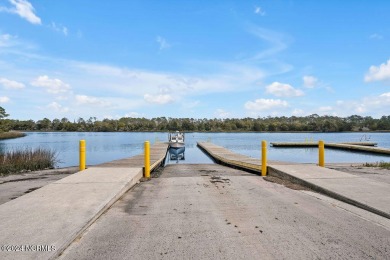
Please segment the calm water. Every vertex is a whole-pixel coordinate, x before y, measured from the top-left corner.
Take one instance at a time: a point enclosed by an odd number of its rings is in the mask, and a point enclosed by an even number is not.
[[[52,132],[48,133],[30,132],[23,138],[0,141],[0,152],[14,149],[33,148],[41,147],[52,149],[58,153],[58,167],[65,167],[78,165],[78,145],[80,139],[85,139],[87,143],[87,164],[92,165],[132,156],[143,153],[143,142],[148,139],[152,144],[158,141],[167,141],[168,133],[88,133]],[[261,139],[269,142],[303,142],[307,140],[331,142],[345,142],[368,141],[377,142],[380,147],[390,148],[390,133],[186,133],[186,145],[185,160],[180,160],[179,163],[211,163],[213,162],[196,147],[196,141],[209,141],[225,147],[238,153],[247,155],[256,158],[260,158]],[[268,160],[275,160],[312,163],[317,162],[318,152],[316,148],[277,148],[269,147],[268,154]],[[390,156],[384,156],[330,149],[326,149],[325,156],[326,162],[365,162],[390,161]],[[167,163],[177,163],[175,159]]]

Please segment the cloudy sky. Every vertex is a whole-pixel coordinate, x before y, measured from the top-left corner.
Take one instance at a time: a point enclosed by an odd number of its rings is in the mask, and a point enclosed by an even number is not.
[[[235,1],[223,0],[198,1],[116,0],[105,1],[87,0],[0,0],[0,105],[15,119],[69,118],[70,120],[82,118],[158,117],[226,118],[230,117],[303,116],[312,114],[346,116],[355,114],[377,118],[390,112],[390,1],[384,0],[320,0],[316,1],[302,0]]]

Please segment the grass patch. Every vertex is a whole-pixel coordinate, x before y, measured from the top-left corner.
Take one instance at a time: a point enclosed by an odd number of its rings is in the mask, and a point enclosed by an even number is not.
[[[11,131],[7,132],[0,132],[0,140],[7,139],[17,138],[26,136],[26,134],[21,132]]]
[[[386,162],[380,161],[382,162],[368,163],[363,164],[364,167],[377,167],[385,169],[390,169],[390,162]]]
[[[35,149],[27,148],[23,150],[8,151],[10,152],[0,153],[0,174],[1,176],[18,173],[24,173],[22,172],[41,170],[46,169],[50,169],[54,168],[57,161],[57,153],[53,151],[46,149],[41,148]]]

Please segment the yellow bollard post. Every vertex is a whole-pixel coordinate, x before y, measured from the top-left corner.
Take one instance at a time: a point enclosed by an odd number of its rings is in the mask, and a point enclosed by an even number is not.
[[[86,169],[86,141],[84,140],[80,140],[79,145],[79,170],[81,171]]]
[[[319,165],[320,167],[324,167],[325,165],[325,158],[324,158],[325,156],[324,141],[320,140],[319,143]]]
[[[144,177],[146,178],[150,178],[150,145],[149,141],[145,141],[144,146]]]
[[[263,140],[262,143],[262,163],[261,176],[266,176],[267,172],[267,145],[266,141]]]

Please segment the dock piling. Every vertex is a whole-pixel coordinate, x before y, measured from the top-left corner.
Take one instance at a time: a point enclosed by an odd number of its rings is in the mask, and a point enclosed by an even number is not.
[[[86,141],[84,140],[80,140],[79,145],[79,170],[81,171],[86,169]]]
[[[261,176],[266,176],[267,172],[267,144],[265,140],[263,140],[262,143],[262,161],[261,168],[262,166],[261,171]]]
[[[324,158],[325,156],[324,141],[320,140],[318,144],[319,150],[319,164],[317,164],[321,167],[324,167],[325,165],[325,158]]]
[[[144,177],[149,179],[150,177],[150,143],[149,141],[145,141],[144,146]]]

